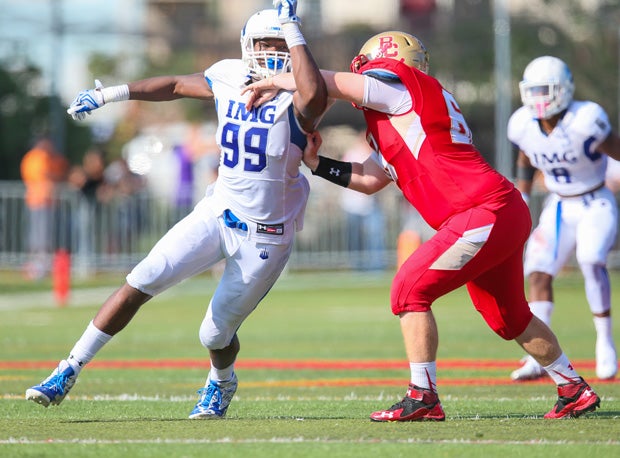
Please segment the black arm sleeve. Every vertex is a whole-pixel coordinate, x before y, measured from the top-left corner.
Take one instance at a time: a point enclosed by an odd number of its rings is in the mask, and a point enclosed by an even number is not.
[[[347,188],[351,180],[352,168],[352,163],[340,161],[319,155],[319,163],[316,170],[312,171],[313,175],[319,176],[333,183]]]

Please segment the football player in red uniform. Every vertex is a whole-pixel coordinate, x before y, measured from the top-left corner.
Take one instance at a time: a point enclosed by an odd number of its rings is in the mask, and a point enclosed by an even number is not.
[[[575,417],[598,408],[601,400],[573,368],[552,331],[530,311],[524,294],[523,249],[531,229],[530,213],[519,192],[512,183],[489,165],[473,144],[471,132],[455,99],[436,79],[428,74],[428,54],[423,44],[414,36],[399,31],[389,31],[373,36],[362,47],[358,56],[353,59],[350,72],[322,71],[330,97],[348,101],[363,111],[367,125],[367,140],[375,152],[363,163],[342,162],[315,154],[304,156],[304,161],[313,173],[339,185],[365,193],[373,193],[394,182],[408,200],[437,232],[411,255],[395,275],[391,291],[392,312],[399,316],[405,346],[411,369],[410,383],[405,397],[390,408],[371,413],[372,421],[443,421],[445,417],[436,388],[436,358],[438,346],[438,331],[431,307],[436,299],[461,286],[466,286],[474,306],[494,332],[504,339],[514,340],[543,366],[557,385],[559,400],[545,418]],[[245,91],[252,91],[251,104],[259,104],[273,96],[278,90],[294,88],[294,78],[278,75],[249,86]]]

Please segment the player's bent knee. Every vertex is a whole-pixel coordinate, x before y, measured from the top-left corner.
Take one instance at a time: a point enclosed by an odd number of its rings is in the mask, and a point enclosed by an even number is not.
[[[391,309],[393,314],[396,315],[407,312],[427,312],[431,310],[431,306],[434,299],[426,287],[411,287],[410,277],[401,269],[396,275],[393,281],[390,294]]]
[[[148,294],[154,295],[153,291],[158,291],[161,284],[166,282],[168,276],[172,271],[165,257],[158,253],[152,253],[140,262],[127,276],[127,282],[135,288]]]
[[[199,338],[202,345],[209,350],[219,350],[228,346],[233,338],[235,332],[231,329],[222,329],[221,327],[217,327],[211,320],[207,323],[203,322],[199,332]]]
[[[487,320],[487,323],[492,330],[499,336],[505,340],[509,341],[513,340],[519,336],[525,331],[529,324],[533,315],[531,313],[524,315],[518,319],[513,319],[510,324],[504,323],[489,323]]]
[[[399,315],[406,312],[427,312],[431,310],[430,304],[423,302],[406,303],[396,302],[392,302],[391,308],[393,315]]]
[[[503,339],[508,341],[513,340],[521,334],[522,332],[515,333],[514,331],[509,328],[505,327],[500,327],[502,328],[493,329],[494,332]]]
[[[229,345],[230,339],[227,333],[203,333],[202,330],[199,334],[200,341],[203,346],[209,350],[219,350],[224,348]]]
[[[599,278],[606,274],[607,269],[605,263],[598,260],[583,260],[579,259],[579,266],[582,273],[586,279],[589,277],[595,278]]]

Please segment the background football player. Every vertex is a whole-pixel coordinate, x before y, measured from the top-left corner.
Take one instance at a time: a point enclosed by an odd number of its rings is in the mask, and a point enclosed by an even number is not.
[[[517,163],[517,186],[527,200],[531,190],[535,170],[542,172],[545,187],[551,193],[546,200],[538,225],[531,234],[525,256],[525,271],[529,284],[529,305],[534,314],[549,325],[554,307],[552,282],[574,251],[584,279],[586,297],[592,314],[596,331],[596,375],[601,379],[612,379],[618,371],[617,356],[612,332],[610,283],[606,266],[608,255],[616,239],[617,223],[617,205],[613,193],[605,187],[607,156],[620,159],[620,138],[613,132],[607,115],[601,106],[591,101],[573,101],[574,87],[572,75],[567,65],[555,56],[541,56],[527,64],[519,86],[523,105],[511,116],[508,126],[508,139],[519,148]],[[515,381],[535,379],[545,374],[542,368],[533,358],[525,356],[522,367],[512,372],[511,377]]]

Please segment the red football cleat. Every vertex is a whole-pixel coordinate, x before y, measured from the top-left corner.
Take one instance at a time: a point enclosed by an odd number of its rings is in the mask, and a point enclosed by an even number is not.
[[[581,377],[574,382],[558,385],[558,400],[552,410],[543,416],[549,419],[576,418],[588,412],[594,411],[600,404],[600,398]]]
[[[418,387],[410,383],[406,396],[402,400],[386,410],[374,412],[369,416],[372,421],[383,422],[408,421],[445,421],[445,414],[440,403],[437,393],[431,390]]]

